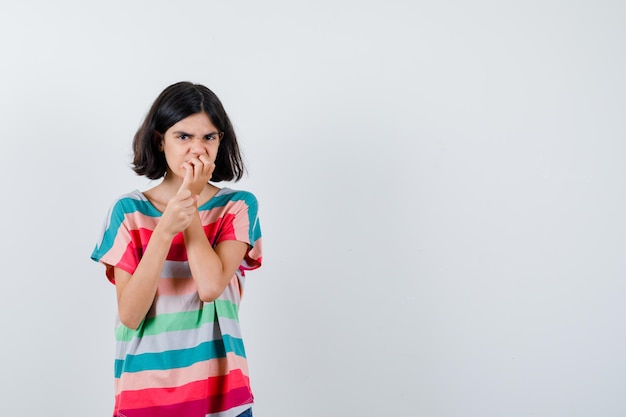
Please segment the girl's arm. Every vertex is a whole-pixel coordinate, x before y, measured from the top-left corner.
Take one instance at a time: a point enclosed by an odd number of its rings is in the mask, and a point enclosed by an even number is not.
[[[164,236],[158,236],[153,233],[144,254],[133,275],[115,266],[114,270],[119,318],[122,324],[131,329],[137,329],[145,317],[152,304],[155,297],[161,273],[171,242]]]
[[[221,295],[241,263],[248,249],[248,244],[240,241],[231,240],[220,242],[214,249],[206,236],[198,213],[196,210],[190,225],[183,233],[189,266],[197,288],[200,299],[205,302],[212,302]],[[199,194],[206,185],[216,166],[208,156],[203,154],[186,162],[183,166],[186,171],[180,189],[189,189],[192,194]]]
[[[196,201],[189,190],[181,189],[168,203],[166,208],[151,236],[141,259],[133,275],[117,267],[114,270],[118,305],[119,320],[127,327],[134,329],[138,328],[149,310],[154,300],[165,261],[171,245],[172,240],[176,234],[187,228],[197,214]]]
[[[222,241],[213,249],[205,234],[197,212],[190,226],[184,231],[185,245],[191,273],[196,283],[200,299],[205,302],[212,302],[221,295],[239,267],[248,249],[248,244],[244,242],[233,240]]]

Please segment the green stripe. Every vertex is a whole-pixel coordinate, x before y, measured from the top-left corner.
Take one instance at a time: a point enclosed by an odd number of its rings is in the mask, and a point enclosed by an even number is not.
[[[222,318],[232,319],[238,321],[239,321],[238,312],[238,308],[237,304],[233,303],[232,301],[219,299],[214,301],[215,306],[215,310],[217,311],[219,317]]]
[[[169,313],[163,314],[144,320],[137,330],[133,330],[121,324],[117,328],[115,332],[116,340],[126,342],[139,337],[150,336],[166,332],[186,330],[198,328],[207,323],[215,322],[215,311],[219,317],[238,320],[238,309],[237,305],[227,300],[216,300],[212,303],[205,303],[203,309],[185,312]]]

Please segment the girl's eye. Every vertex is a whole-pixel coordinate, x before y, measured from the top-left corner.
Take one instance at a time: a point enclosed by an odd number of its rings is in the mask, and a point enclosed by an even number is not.
[[[180,134],[182,135],[178,135],[178,139],[182,140],[186,140],[190,138],[189,137],[188,135]]]
[[[213,134],[210,134],[206,136],[205,135],[205,140],[209,141],[213,141],[213,140],[217,139],[217,134],[215,133],[211,133]]]

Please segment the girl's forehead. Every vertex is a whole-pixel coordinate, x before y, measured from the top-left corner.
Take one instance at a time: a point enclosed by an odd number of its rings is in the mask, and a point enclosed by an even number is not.
[[[193,114],[182,119],[176,123],[169,129],[174,131],[180,129],[196,130],[203,131],[207,131],[207,133],[217,130],[216,128],[207,114],[202,112]]]

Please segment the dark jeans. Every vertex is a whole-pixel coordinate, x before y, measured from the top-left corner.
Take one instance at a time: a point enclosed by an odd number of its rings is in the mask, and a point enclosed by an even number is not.
[[[253,417],[252,410],[251,408],[250,408],[245,411],[237,416],[238,417]]]

